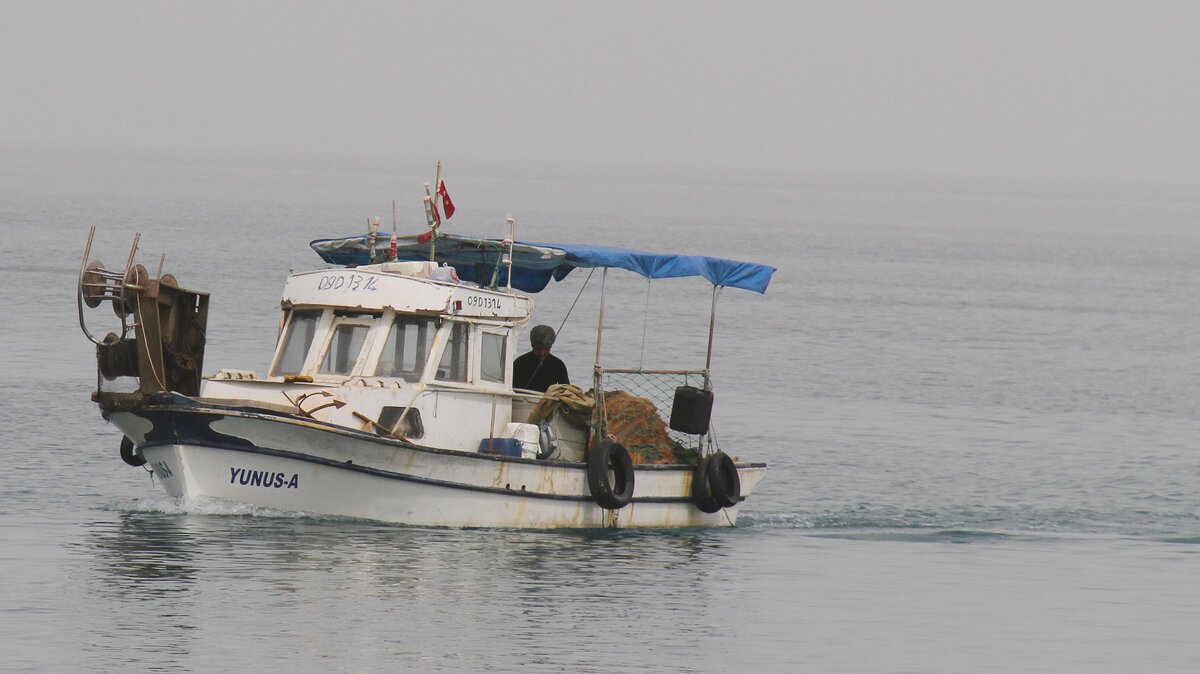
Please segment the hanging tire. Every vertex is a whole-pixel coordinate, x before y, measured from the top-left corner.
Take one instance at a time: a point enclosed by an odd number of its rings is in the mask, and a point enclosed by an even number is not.
[[[709,462],[706,470],[709,489],[712,498],[720,507],[734,507],[740,500],[740,480],[735,463],[726,453],[719,451],[709,457]]]
[[[713,456],[702,456],[693,470],[691,492],[691,499],[698,509],[705,513],[714,513],[720,510],[721,506],[714,499],[710,488],[709,467]]]
[[[629,504],[632,498],[634,487],[634,476],[632,460],[627,450],[621,444],[608,440],[603,440],[588,451],[587,474],[589,488],[594,501],[603,508],[611,510],[619,509]]]
[[[123,436],[120,446],[120,455],[123,461],[127,464],[134,467],[139,467],[145,464],[146,460],[141,454],[137,452],[132,441],[127,436]]]

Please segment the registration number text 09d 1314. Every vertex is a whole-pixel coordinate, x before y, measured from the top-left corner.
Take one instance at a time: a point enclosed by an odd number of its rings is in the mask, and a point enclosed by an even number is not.
[[[352,292],[363,291],[377,291],[377,278],[356,274],[326,275],[319,277],[317,291],[347,290]]]
[[[466,303],[468,307],[483,309],[497,310],[501,309],[501,302],[500,298],[471,295],[466,298]]]

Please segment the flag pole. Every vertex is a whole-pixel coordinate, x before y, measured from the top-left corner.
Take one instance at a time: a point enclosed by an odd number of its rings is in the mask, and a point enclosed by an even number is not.
[[[393,198],[392,205],[392,232],[390,242],[390,246],[389,261],[395,261],[397,254],[397,228],[396,203]]]
[[[429,183],[423,183],[426,194],[424,201],[427,218],[427,223],[430,229],[431,234],[430,243],[430,261],[435,261],[436,245],[437,236],[438,232],[436,212],[436,203],[434,200],[434,195],[430,193],[430,187]]]
[[[441,168],[441,163],[439,159],[436,164],[435,175],[435,179],[432,197],[432,205],[433,213],[438,213],[440,194],[439,193]],[[433,233],[431,241],[430,260],[435,261],[436,242],[438,237],[440,226],[440,218],[437,218],[437,225],[432,225]],[[429,187],[427,183],[425,186],[427,194],[429,194]]]
[[[441,163],[439,159],[436,164],[434,187],[434,205],[436,209],[439,205],[440,197],[441,176]]]

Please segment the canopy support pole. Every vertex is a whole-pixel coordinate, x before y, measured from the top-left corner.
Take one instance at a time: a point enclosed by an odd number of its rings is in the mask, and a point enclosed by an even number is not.
[[[603,333],[606,295],[606,281],[608,269],[609,268],[605,267],[602,275],[601,288],[601,294],[597,332],[596,349],[594,367],[598,374],[600,366],[601,349],[602,337]]]
[[[714,285],[709,328],[707,351],[705,366],[706,377],[705,385],[708,389],[708,373],[711,368],[713,349],[715,327],[716,309],[717,300],[722,286],[718,286]]]
[[[608,267],[604,267],[602,276],[600,305],[597,330],[596,351],[594,366],[593,383],[594,403],[593,407],[592,430],[593,440],[598,441],[601,436],[604,420],[606,416],[602,386],[602,372],[600,362],[606,299],[606,283]]]

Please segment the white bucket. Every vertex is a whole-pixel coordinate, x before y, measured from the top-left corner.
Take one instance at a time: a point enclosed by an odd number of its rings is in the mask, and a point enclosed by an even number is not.
[[[540,452],[540,429],[536,424],[520,423],[510,423],[505,426],[504,436],[518,441],[522,449],[521,458],[536,459]]]

